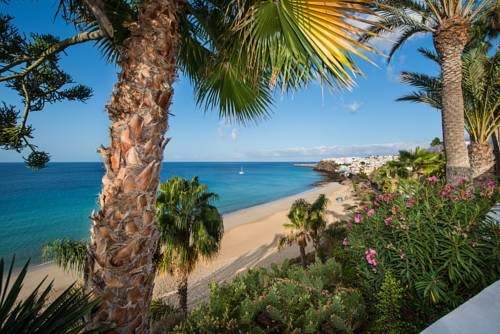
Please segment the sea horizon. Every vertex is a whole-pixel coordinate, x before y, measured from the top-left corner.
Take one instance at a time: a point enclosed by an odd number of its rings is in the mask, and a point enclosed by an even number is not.
[[[26,168],[22,162],[0,162],[0,188],[10,190],[0,193],[0,221],[4,227],[0,231],[0,240],[4,241],[0,246],[0,256],[8,259],[16,254],[16,265],[20,266],[30,257],[32,264],[40,264],[44,262],[41,256],[42,245],[52,240],[65,238],[82,240],[89,237],[90,221],[89,216],[92,210],[98,209],[97,198],[101,188],[101,179],[104,174],[103,162],[52,162],[43,170],[33,171]],[[214,203],[222,214],[226,214],[270,202],[312,189],[314,185],[323,180],[322,175],[309,168],[294,167],[294,163],[305,163],[301,161],[271,162],[217,162],[213,161],[201,162],[168,162],[163,163],[161,174],[162,182],[174,175],[188,178],[199,176],[201,182],[206,183],[211,191],[219,194],[219,199]],[[244,175],[239,174],[240,169],[244,170]]]

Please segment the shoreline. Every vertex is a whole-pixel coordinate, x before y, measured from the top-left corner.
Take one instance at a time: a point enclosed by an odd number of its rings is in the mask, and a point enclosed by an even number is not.
[[[299,193],[275,200],[229,213],[223,215],[225,232],[219,254],[209,262],[200,261],[195,270],[190,277],[190,299],[188,303],[192,304],[208,295],[208,283],[215,281],[219,282],[228,281],[238,274],[252,267],[266,266],[273,262],[280,262],[287,258],[298,256],[298,248],[293,246],[278,252],[277,247],[279,238],[285,231],[282,224],[286,222],[286,216],[290,207],[294,200],[301,198],[311,201],[323,193],[329,198],[328,217],[329,222],[333,221],[340,216],[345,214],[345,206],[353,203],[353,199],[342,202],[336,202],[336,196],[352,196],[352,186],[331,182]],[[44,277],[48,276],[48,282],[53,281],[54,293],[60,292],[81,277],[78,273],[62,270],[55,263],[50,262],[31,266],[28,270],[20,297],[24,298]],[[175,283],[170,276],[163,274],[156,277],[154,297],[175,297]]]

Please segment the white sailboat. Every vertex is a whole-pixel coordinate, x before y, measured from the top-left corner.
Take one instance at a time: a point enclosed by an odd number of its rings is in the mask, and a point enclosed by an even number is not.
[[[238,173],[240,175],[244,175],[245,173],[243,170],[242,166],[240,170]]]

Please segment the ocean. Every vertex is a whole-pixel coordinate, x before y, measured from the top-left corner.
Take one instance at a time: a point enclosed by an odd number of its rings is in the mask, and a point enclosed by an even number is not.
[[[15,253],[17,266],[21,265],[30,257],[32,265],[41,263],[41,246],[51,240],[64,238],[83,239],[88,238],[90,225],[89,215],[92,210],[97,208],[96,200],[99,192],[104,169],[102,163],[51,163],[44,170],[36,171],[29,170],[21,163],[0,163],[0,249],[0,256],[9,261]],[[284,197],[310,189],[315,182],[321,181],[321,175],[308,168],[293,167],[293,162],[272,163],[200,162],[179,163],[179,162],[163,163],[161,175],[162,182],[174,175],[189,178],[199,175],[200,181],[207,184],[210,191],[219,194],[219,199],[214,203],[222,214],[253,206]],[[244,175],[239,174],[240,169],[244,169]]]

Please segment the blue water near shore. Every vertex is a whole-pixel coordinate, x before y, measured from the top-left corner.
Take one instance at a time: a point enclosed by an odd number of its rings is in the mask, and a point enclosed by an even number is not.
[[[104,169],[101,163],[52,163],[46,168],[40,171],[32,171],[17,163],[0,163],[0,257],[9,258],[15,253],[18,266],[31,257],[33,263],[41,263],[40,251],[43,244],[51,240],[62,238],[85,239],[89,234],[90,222],[88,218],[91,211],[97,208],[96,202]],[[225,213],[267,202],[310,189],[313,183],[321,180],[321,176],[310,169],[294,167],[292,162],[279,163],[200,163],[164,163],[160,179],[165,180],[174,175],[189,178],[196,175],[209,186],[209,190],[218,194],[220,198],[215,204],[221,212]],[[244,169],[245,175],[238,175],[240,168]]]

